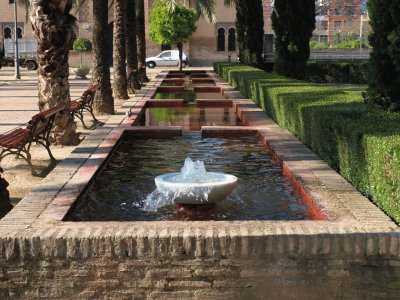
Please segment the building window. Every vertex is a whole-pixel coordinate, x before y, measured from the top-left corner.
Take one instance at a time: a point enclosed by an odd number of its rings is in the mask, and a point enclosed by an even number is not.
[[[356,13],[356,8],[353,4],[353,6],[346,6],[344,9],[344,15],[351,16],[355,15]]]
[[[225,51],[225,30],[224,28],[220,28],[218,29],[217,44],[217,51]]]
[[[17,30],[17,35],[18,39],[22,38],[22,28],[18,27]]]
[[[86,2],[84,2],[80,5],[82,6],[78,8],[79,10],[79,21],[82,22],[88,22],[89,18],[89,10],[88,3]]]
[[[328,41],[328,36],[326,35],[319,35],[319,42],[322,43],[327,43]]]
[[[236,51],[236,30],[234,28],[230,28],[228,32],[228,51]]]
[[[328,30],[328,21],[323,21],[322,20],[321,25],[322,30]]]
[[[341,29],[341,21],[335,21],[334,24],[334,30],[336,31],[340,29]]]
[[[172,49],[171,45],[161,45],[161,51],[171,50]]]
[[[5,27],[3,30],[3,35],[4,39],[11,39],[12,37],[12,31],[10,27]]]

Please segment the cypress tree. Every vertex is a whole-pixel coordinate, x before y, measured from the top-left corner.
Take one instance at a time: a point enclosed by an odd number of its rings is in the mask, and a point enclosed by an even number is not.
[[[239,56],[240,61],[245,64],[250,65],[258,66],[262,64],[263,41],[264,37],[264,30],[263,9],[261,0],[235,0],[236,12],[236,22]]]
[[[370,44],[373,48],[371,53],[369,62],[368,83],[367,91],[364,96],[368,102],[372,102],[390,110],[400,111],[400,0],[368,0],[368,9],[372,31],[369,37]]]
[[[272,25],[276,38],[275,48],[276,58],[276,70],[279,74],[300,79],[304,77],[305,73],[305,68],[310,55],[310,49],[309,42],[315,27],[315,0],[275,0],[274,5],[274,10],[272,16]]]

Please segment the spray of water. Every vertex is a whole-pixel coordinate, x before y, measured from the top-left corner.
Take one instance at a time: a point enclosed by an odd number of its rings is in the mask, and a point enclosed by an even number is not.
[[[147,196],[143,204],[143,210],[151,212],[157,211],[161,207],[174,204],[174,200],[178,198],[183,194],[198,198],[199,202],[207,202],[210,188],[206,187],[202,188],[200,194],[197,189],[196,193],[194,193],[190,185],[192,183],[208,183],[220,180],[223,176],[216,173],[207,173],[204,162],[200,161],[194,161],[190,158],[187,158],[182,168],[180,173],[169,179],[173,182],[189,184],[178,188],[166,189],[157,189],[155,190]]]

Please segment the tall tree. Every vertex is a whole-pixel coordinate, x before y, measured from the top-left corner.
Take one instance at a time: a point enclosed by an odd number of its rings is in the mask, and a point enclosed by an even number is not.
[[[129,90],[133,93],[137,90],[141,90],[141,85],[139,81],[138,61],[137,52],[136,26],[136,0],[127,0],[127,28],[126,41],[127,63],[127,68],[128,86]]]
[[[30,0],[30,6],[29,15],[32,26],[38,42],[38,51],[37,55],[38,67],[38,75],[39,107],[41,111],[57,104],[63,104],[67,106],[65,114],[59,114],[55,121],[54,134],[54,142],[58,144],[69,145],[79,143],[79,135],[76,131],[76,124],[70,117],[68,110],[70,103],[70,87],[68,79],[69,73],[69,66],[68,61],[70,48],[77,35],[76,18],[70,14],[72,0]]]
[[[108,60],[109,53],[107,32],[108,20],[108,5],[107,1],[93,1],[93,61],[92,80],[92,84],[100,84],[101,88],[96,92],[94,105],[95,111],[99,113],[114,114],[114,99],[112,95],[112,90],[110,80],[110,70]]]
[[[127,8],[127,4],[126,0],[114,0],[114,26],[113,51],[114,79],[114,97],[118,99],[129,99],[127,88],[126,58],[126,26]]]
[[[157,0],[152,10],[151,14],[150,37],[158,44],[172,44],[176,43],[179,51],[179,68],[182,72],[182,63],[183,43],[186,42],[196,29],[195,24],[198,18],[198,16],[194,10],[187,8],[183,5],[180,4],[175,6],[174,10],[170,11],[164,0]]]
[[[137,42],[138,64],[140,77],[140,81],[143,83],[150,82],[146,74],[146,45],[145,22],[145,11],[144,0],[137,0],[136,4],[137,8],[136,9],[137,13],[136,18]]]
[[[400,22],[400,0],[368,0],[368,8],[372,32],[369,37],[370,44],[373,48],[370,56],[368,78],[368,87],[365,96],[367,100],[388,109],[396,111],[400,111]]]
[[[264,35],[264,26],[263,13],[262,0],[254,0],[250,1],[244,0],[236,0],[236,26],[240,61],[248,65],[258,66],[262,64],[262,58]]]
[[[298,78],[303,78],[306,72],[304,72],[310,53],[310,39],[315,28],[315,4],[314,0],[275,0],[274,5],[274,9],[272,15],[272,26],[275,32],[276,42],[275,46],[276,50],[276,71],[280,74],[291,77]]]

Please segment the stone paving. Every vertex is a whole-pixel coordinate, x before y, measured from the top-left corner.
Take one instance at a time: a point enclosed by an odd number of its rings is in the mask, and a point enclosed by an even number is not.
[[[9,67],[3,67],[0,71],[0,134],[11,130],[26,123],[35,113],[39,111],[37,103],[37,80],[36,71],[21,70],[21,80],[14,80],[14,69]],[[90,80],[73,79],[73,75],[70,81],[71,87],[71,98],[73,99],[78,98],[90,83]]]

